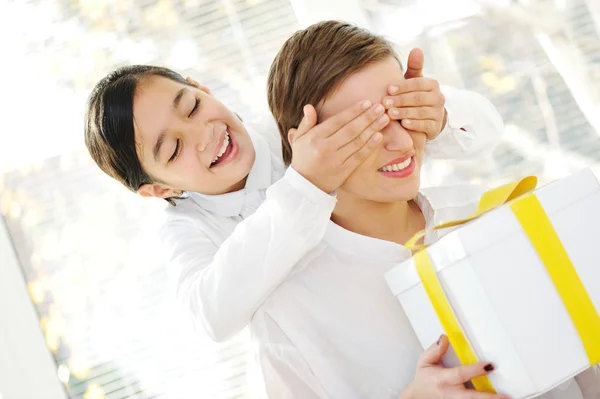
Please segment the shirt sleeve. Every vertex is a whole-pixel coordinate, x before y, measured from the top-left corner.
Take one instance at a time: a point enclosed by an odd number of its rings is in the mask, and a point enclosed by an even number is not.
[[[425,147],[426,154],[432,158],[445,159],[453,159],[466,158],[470,156],[483,154],[492,151],[500,141],[504,130],[504,126],[502,118],[492,103],[483,96],[473,92],[455,89],[447,86],[442,86],[441,89],[446,99],[447,120],[446,125],[440,134],[434,139],[428,141]]]
[[[219,248],[193,219],[170,220],[160,231],[168,263],[167,271],[175,287],[177,300],[191,317],[196,327],[203,327],[214,341],[225,341],[245,327],[260,304],[290,273],[295,264],[322,239],[337,199],[320,190],[290,167],[283,178],[267,189],[266,199],[255,213],[237,225],[230,237]]]

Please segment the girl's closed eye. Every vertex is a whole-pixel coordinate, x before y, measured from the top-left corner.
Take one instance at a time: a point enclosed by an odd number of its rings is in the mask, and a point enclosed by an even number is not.
[[[195,98],[195,102],[193,107],[188,116],[188,118],[190,118],[194,116],[197,111],[199,107],[200,102],[199,98]]]
[[[169,163],[170,162],[174,161],[177,157],[179,155],[181,146],[180,143],[180,139],[177,139],[176,143],[176,147],[175,150],[172,155],[169,159]]]

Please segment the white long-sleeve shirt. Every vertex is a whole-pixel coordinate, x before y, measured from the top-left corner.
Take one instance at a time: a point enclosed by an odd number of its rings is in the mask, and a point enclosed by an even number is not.
[[[411,252],[399,244],[353,233],[329,221],[322,240],[295,265],[291,273],[269,296],[256,311],[251,323],[252,336],[257,345],[260,363],[269,397],[281,399],[293,398],[310,399],[396,399],[414,378],[417,361],[423,350],[400,304],[387,287],[384,274],[411,256]],[[475,211],[483,189],[471,186],[446,188],[442,187],[422,190],[416,199],[429,227],[448,221],[463,218]],[[595,369],[582,374],[539,398],[543,399],[598,399],[600,395],[600,375]],[[424,240],[430,242],[436,240],[439,233],[435,232]]]
[[[168,208],[160,235],[167,257],[167,269],[178,299],[197,326],[205,330],[214,340],[221,341],[229,338],[245,327],[258,307],[289,274],[296,263],[322,240],[336,199],[324,193],[297,174],[291,173],[282,178],[285,169],[280,157],[271,154],[264,140],[254,134],[252,138],[256,151],[256,159],[243,190],[222,195],[206,195],[191,192],[186,199],[177,201],[177,206]],[[461,158],[494,148],[501,137],[503,129],[502,119],[490,102],[479,94],[443,87],[448,115],[447,125],[437,138],[427,142],[425,149],[426,155],[435,158]]]

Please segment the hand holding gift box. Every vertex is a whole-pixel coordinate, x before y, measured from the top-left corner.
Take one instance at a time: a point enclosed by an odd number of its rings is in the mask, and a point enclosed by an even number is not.
[[[435,228],[458,227],[430,246],[416,245],[416,254],[386,274],[388,285],[403,307],[421,343],[426,347],[442,333],[447,333],[456,356],[445,356],[444,361],[447,366],[472,363],[481,359],[492,360],[498,368],[493,374],[472,381],[476,389],[490,392],[497,391],[515,398],[535,397],[551,389],[600,361],[600,257],[597,252],[600,241],[600,183],[589,169],[533,191],[537,181],[533,176],[484,193],[477,212],[466,219],[450,222]],[[413,244],[425,234],[421,234],[406,246]]]

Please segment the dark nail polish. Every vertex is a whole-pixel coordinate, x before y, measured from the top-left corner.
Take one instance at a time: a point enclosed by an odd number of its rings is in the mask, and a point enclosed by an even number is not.
[[[486,372],[490,372],[494,370],[494,366],[491,364],[487,364],[484,368],[484,369]]]
[[[436,345],[437,343],[438,347],[443,337],[443,335],[441,335],[437,341]]]

